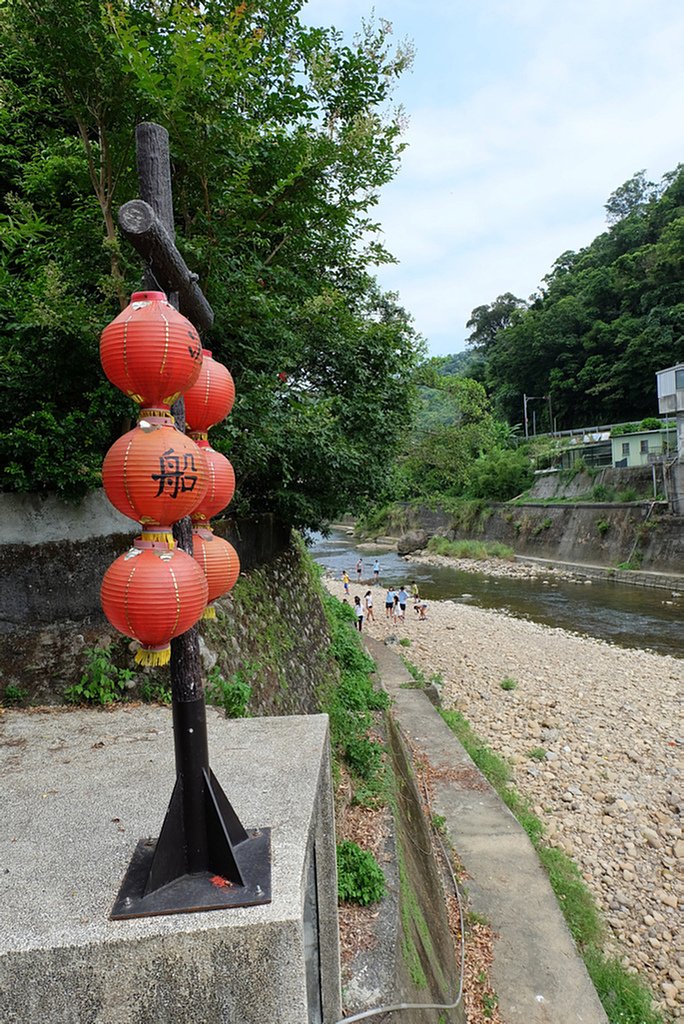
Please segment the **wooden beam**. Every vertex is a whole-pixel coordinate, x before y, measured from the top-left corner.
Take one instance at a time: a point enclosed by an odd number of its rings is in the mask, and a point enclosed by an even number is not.
[[[201,334],[208,332],[213,324],[214,318],[213,310],[200,289],[197,275],[190,271],[178,250],[171,235],[151,206],[143,200],[133,200],[126,203],[118,210],[118,221],[123,234],[149,266],[161,290],[177,292],[179,308]]]

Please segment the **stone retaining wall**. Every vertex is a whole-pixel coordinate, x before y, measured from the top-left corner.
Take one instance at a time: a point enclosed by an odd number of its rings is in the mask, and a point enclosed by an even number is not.
[[[1,495],[0,512],[7,512],[0,530],[0,699],[8,691],[21,694],[24,702],[60,703],[65,689],[79,681],[87,661],[87,649],[112,644],[112,660],[117,666],[135,669],[128,640],[116,633],[103,617],[99,601],[100,580],[110,563],[128,548],[137,531],[135,524],[111,511],[103,495],[90,496],[83,508],[33,496]],[[250,708],[258,714],[291,714],[315,712],[321,680],[334,671],[327,656],[329,637],[321,605],[298,548],[287,529],[266,514],[254,520],[227,520],[216,522],[215,531],[233,543],[240,555],[242,572],[233,594],[219,604],[219,618],[201,624],[203,663],[207,672],[217,665],[226,680],[239,671],[254,691]],[[133,682],[135,694],[141,683],[153,677],[139,669]],[[160,684],[168,686],[168,672],[158,672]]]

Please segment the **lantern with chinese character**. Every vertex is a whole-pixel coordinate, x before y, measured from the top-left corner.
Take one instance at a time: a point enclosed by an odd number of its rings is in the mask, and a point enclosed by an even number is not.
[[[231,590],[237,581],[240,571],[240,563],[237,553],[232,545],[221,537],[217,537],[210,529],[203,527],[193,529],[193,555],[206,577],[208,588],[208,603],[202,617],[209,619],[216,617],[213,601]]]
[[[101,602],[106,617],[117,630],[140,642],[141,646],[136,655],[136,662],[145,665],[164,665],[170,658],[170,640],[186,631],[199,620],[206,606],[208,595],[207,581],[197,562],[189,555],[179,549],[169,550],[167,544],[147,542],[138,537],[131,549],[115,561],[106,572],[101,587]]]
[[[201,439],[196,442],[198,447],[202,452],[206,461],[208,483],[204,496],[191,514],[194,525],[205,525],[229,504],[233,497],[235,489],[235,476],[233,468],[229,460],[223,455],[212,448],[208,440]]]
[[[103,368],[109,380],[140,406],[169,407],[197,380],[202,364],[201,343],[193,325],[169,304],[163,292],[146,291],[132,294],[130,305],[101,332],[100,355]]]
[[[159,410],[145,410],[135,428],[117,440],[106,455],[102,471],[104,489],[111,503],[122,513],[146,526],[169,525],[190,514],[204,497],[209,479],[204,454],[191,438],[177,430],[170,415],[158,415]]]
[[[235,389],[232,376],[227,368],[221,363],[213,359],[211,351],[207,349],[202,349],[202,365],[197,379],[184,395],[187,430],[192,433],[205,433],[213,426],[225,418],[231,411],[235,397]]]

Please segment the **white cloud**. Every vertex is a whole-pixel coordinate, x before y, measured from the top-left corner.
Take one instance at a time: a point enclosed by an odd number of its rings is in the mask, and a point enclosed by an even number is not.
[[[472,0],[454,5],[442,0],[427,6],[414,0],[397,0],[386,10],[376,1],[376,13],[394,19],[397,36],[414,35],[418,50],[414,72],[399,89],[410,121],[401,173],[384,191],[376,215],[383,225],[386,245],[402,263],[379,271],[384,286],[397,290],[434,352],[454,351],[464,344],[464,325],[472,309],[507,290],[526,298],[564,250],[586,246],[604,227],[603,206],[610,193],[642,167],[655,181],[684,159],[681,112],[684,106],[684,4],[669,0],[570,0],[558,5],[541,0]],[[355,26],[369,10],[364,3],[317,0],[311,6],[311,20]]]

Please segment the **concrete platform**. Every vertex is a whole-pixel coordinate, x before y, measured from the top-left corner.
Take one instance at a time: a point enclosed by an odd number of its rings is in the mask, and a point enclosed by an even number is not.
[[[158,835],[175,780],[171,709],[137,706],[109,711],[7,712],[0,717],[0,769],[2,780],[2,824],[0,828],[0,1018],[4,1024],[277,1024],[327,1024],[341,1017],[340,1003],[335,844],[326,715],[227,721],[208,708],[210,765],[246,828],[272,828],[272,903],[262,906],[110,922],[108,916],[138,839]]]
[[[478,769],[422,691],[401,687],[413,682],[397,653],[382,643],[365,636],[365,642],[378,667],[379,676],[394,702],[392,712],[413,748],[424,755],[437,774],[432,810],[445,818],[447,833],[468,876],[467,887],[471,909],[485,916],[497,934],[490,977],[506,1024],[607,1024],[607,1018],[566,925],[549,882],[526,833]]]

